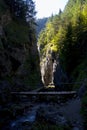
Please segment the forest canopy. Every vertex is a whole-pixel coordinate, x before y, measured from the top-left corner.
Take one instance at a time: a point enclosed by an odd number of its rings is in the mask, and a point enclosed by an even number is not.
[[[50,18],[47,23],[46,26],[41,32],[39,36],[38,42],[40,46],[40,50],[41,56],[45,56],[46,52],[48,47],[57,54],[61,55],[60,56],[61,66],[62,64],[63,68],[67,73],[69,76],[75,70],[77,66],[83,62],[83,60],[85,60],[87,53],[87,0],[69,0],[63,12],[62,12],[57,15],[50,17]]]

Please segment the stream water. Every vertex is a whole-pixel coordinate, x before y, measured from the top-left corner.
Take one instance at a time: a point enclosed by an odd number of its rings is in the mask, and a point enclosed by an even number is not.
[[[67,119],[69,123],[71,123],[73,127],[71,130],[83,130],[83,127],[82,118],[80,114],[81,103],[80,99],[75,98],[71,99],[70,99],[66,102],[65,103],[61,102],[60,103],[50,102],[46,103],[46,102],[39,103],[35,103],[33,104],[31,109],[30,109],[22,116],[10,122],[10,124],[8,128],[8,129],[7,128],[3,128],[3,130],[26,130],[31,130],[31,128],[33,124],[36,120],[37,112],[41,109],[39,108],[43,108],[47,111],[45,111],[48,116],[49,114],[48,115],[49,111],[52,118],[51,112],[52,113],[54,113],[54,114],[52,115],[56,117],[52,119],[56,119],[57,121],[58,115],[55,114],[56,113],[62,113],[63,117],[61,119],[65,120],[63,118]],[[32,105],[32,102],[31,103]]]
[[[36,113],[38,109],[40,106],[38,103],[36,106],[36,104],[32,107],[31,111],[28,111],[26,115],[25,115],[20,118],[19,118],[16,120],[12,122],[11,122],[10,126],[10,130],[11,128],[12,130],[17,128],[17,130],[19,126],[23,123],[27,122],[31,124],[34,122],[35,122],[36,118]]]
[[[36,115],[39,108],[45,106],[46,104],[45,103],[42,103],[40,104],[39,103],[37,104],[36,103],[32,105],[32,108],[29,110],[22,116],[16,119],[15,120],[10,122],[10,124],[9,124],[9,130],[26,130],[27,129],[25,125],[28,124],[28,129],[31,129],[32,124],[36,121]],[[3,130],[5,130],[4,128]],[[32,103],[31,103],[32,104]],[[24,126],[24,127],[23,127]],[[25,128],[24,128],[25,127]]]

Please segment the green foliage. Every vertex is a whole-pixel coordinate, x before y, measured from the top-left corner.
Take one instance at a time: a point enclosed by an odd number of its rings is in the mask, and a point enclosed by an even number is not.
[[[0,2],[0,7],[1,11],[3,8],[3,11],[4,15],[2,13],[1,20],[2,23],[8,16],[10,20],[11,21],[5,21],[7,22],[5,26],[3,22],[4,27],[3,26],[6,35],[7,41],[7,42],[9,45],[18,46],[22,46],[24,44],[31,44],[35,42],[36,42],[35,25],[35,14],[36,14],[35,10],[35,6],[33,1],[31,0],[25,0],[27,1],[19,0],[6,0],[2,1],[2,0]],[[6,18],[3,19],[4,16],[5,15]],[[6,11],[8,12],[10,13],[6,13]]]
[[[26,6],[24,2],[22,1],[24,0],[16,0],[18,1],[14,0],[4,0],[7,5],[8,6],[11,13],[12,13],[13,17],[23,18],[23,20],[26,20],[26,17],[25,19],[26,15]]]
[[[30,22],[28,23],[32,22],[30,23],[34,22],[34,17],[36,13],[35,8],[34,2],[31,0],[4,0],[8,7],[14,19],[15,18],[17,19],[15,20],[20,20],[24,22]]]
[[[62,38],[62,35],[60,33],[62,29],[61,29],[60,25],[61,23],[60,19],[60,15],[55,15],[57,16],[52,16],[48,21],[46,24],[46,28],[43,30],[41,32],[38,39],[38,44],[40,45],[41,55],[44,55],[44,57],[46,53],[44,52],[48,51],[46,50],[50,48],[51,50],[57,52],[58,50],[58,40],[60,40],[59,35],[61,35]],[[58,31],[59,28],[60,31]]]
[[[83,81],[84,83],[84,81],[87,77],[87,59],[85,59],[81,64],[76,67],[72,75],[73,76],[75,81],[78,82],[79,82]],[[75,84],[73,88],[74,90],[80,88],[82,86],[79,84],[76,85]]]
[[[24,89],[28,88],[28,90],[30,85],[31,89],[34,89],[35,85],[37,87],[40,82],[41,79],[40,74],[39,62],[39,58],[37,50],[36,43],[35,21],[35,14],[36,14],[34,2],[31,0],[1,0],[0,3],[0,10],[1,12],[2,9],[3,13],[0,12],[1,13],[1,20],[0,20],[3,33],[3,34],[0,38],[0,49],[4,49],[0,51],[4,51],[5,48],[6,54],[8,57],[8,59],[6,63],[10,62],[10,57],[14,52],[12,51],[17,50],[19,50],[18,55],[16,54],[17,57],[13,56],[15,60],[18,56],[19,58],[23,56],[23,60],[19,61],[19,59],[17,60],[21,63],[20,64],[15,72],[11,69],[13,63],[16,67],[12,60],[11,62],[12,64],[8,65],[10,66],[10,70],[6,76],[6,78],[4,75],[4,79],[5,79],[11,83],[13,82],[14,83],[11,85],[14,86],[13,84],[16,84],[12,80],[14,76],[21,84],[25,85]],[[4,15],[5,23],[7,24],[2,24],[3,20],[2,18]],[[19,90],[17,89],[21,90],[21,88],[16,89]],[[10,56],[8,56],[9,54]]]
[[[23,81],[26,86],[30,86],[30,84],[32,88],[30,89],[34,89],[37,88],[38,83],[40,82],[40,77],[41,79],[40,75],[41,77],[40,72],[39,63],[39,59],[38,54],[34,55],[30,54],[32,53],[30,51],[29,53],[26,57],[26,59],[23,66],[24,66],[25,70],[25,73],[22,77]]]
[[[53,16],[49,19],[45,29],[41,33],[39,39],[41,40],[38,40],[40,45],[42,46],[41,50],[42,58],[45,57],[49,46],[49,50],[52,50],[56,52],[56,56],[59,53],[61,65],[68,75],[68,77],[73,78],[74,81],[79,82],[84,81],[87,77],[87,0],[69,0],[65,8],[64,12],[59,15]],[[83,98],[82,103],[82,109],[81,111],[84,118],[84,124],[86,129],[87,127],[87,92],[86,94]],[[74,85],[73,89],[80,89],[78,88],[82,86],[80,85]]]
[[[23,45],[25,43],[29,43],[29,34],[28,36],[29,32],[28,26],[20,24],[21,23],[14,22],[9,23],[7,26],[6,26],[4,30],[5,30],[5,32],[7,35],[7,39],[9,43],[8,44],[15,46]]]
[[[49,50],[51,50],[57,53],[59,53],[60,57],[60,59],[63,69],[68,73],[66,74],[71,75],[74,70],[78,65],[82,63],[83,60],[87,54],[87,18],[87,2],[86,0],[82,1],[83,0],[78,0],[72,1],[74,0],[69,0],[68,4],[67,4],[65,9],[63,13],[59,14],[60,15],[53,16],[49,19],[46,25],[46,27],[41,33],[38,41],[41,47],[41,55],[45,56],[47,49],[48,51],[48,47],[50,48]]]

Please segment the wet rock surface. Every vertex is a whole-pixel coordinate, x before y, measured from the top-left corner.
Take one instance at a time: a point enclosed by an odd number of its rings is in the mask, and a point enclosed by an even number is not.
[[[43,118],[44,120],[50,123],[52,123],[58,125],[63,125],[61,126],[66,125],[67,125],[67,119],[60,113],[59,113],[57,108],[50,105],[48,106],[40,107],[37,112],[37,119],[39,119],[39,120]]]

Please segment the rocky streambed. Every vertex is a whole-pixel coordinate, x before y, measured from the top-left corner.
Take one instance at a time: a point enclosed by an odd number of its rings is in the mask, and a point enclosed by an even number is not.
[[[66,100],[55,100],[57,101],[52,100],[53,97],[48,98],[45,102],[45,100],[41,101],[42,99],[40,100],[33,97],[34,99],[28,101],[28,100],[23,102],[25,103],[20,103],[20,106],[18,103],[13,106],[12,111],[13,112],[14,110],[14,114],[12,115],[8,114],[9,118],[9,122],[7,126],[2,127],[2,130],[36,130],[36,128],[32,126],[34,126],[35,122],[39,122],[39,124],[42,124],[44,122],[51,125],[56,125],[58,127],[63,127],[67,129],[65,130],[83,130],[83,122],[81,114],[80,115],[81,102],[79,98],[71,98]],[[40,129],[41,130],[45,130],[44,128]]]

